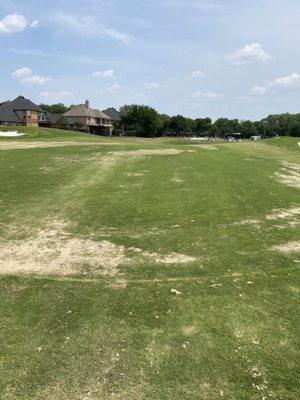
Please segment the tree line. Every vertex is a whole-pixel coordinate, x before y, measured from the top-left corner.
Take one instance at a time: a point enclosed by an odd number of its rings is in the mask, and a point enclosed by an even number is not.
[[[274,136],[300,136],[300,114],[291,114],[287,113],[281,114],[271,115],[259,121],[241,120],[236,119],[220,118],[213,123],[210,117],[193,119],[179,115],[171,117],[167,115],[158,113],[155,109],[146,106],[132,105],[125,105],[120,110],[120,125],[125,133],[145,137],[168,136],[184,136],[195,135],[221,137],[229,136],[235,133],[240,133],[243,137],[247,138],[258,135],[263,137]]]
[[[300,137],[300,114],[291,114],[287,113],[270,115],[259,121],[242,120],[236,119],[220,118],[213,122],[210,117],[192,119],[181,115],[171,116],[164,114],[160,114],[153,108],[142,105],[124,105],[120,110],[120,121],[114,124],[114,132],[117,134],[131,135],[145,137],[176,136],[185,136],[196,135],[205,136],[224,137],[229,136],[235,133],[240,133],[243,137],[247,138],[258,135],[264,137],[277,136],[295,136]],[[41,104],[40,106],[46,111],[53,114],[63,114],[74,106],[67,107],[62,103],[57,104],[49,105]]]

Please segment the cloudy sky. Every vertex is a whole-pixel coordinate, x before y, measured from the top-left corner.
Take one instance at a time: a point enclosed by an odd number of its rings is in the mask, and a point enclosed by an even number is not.
[[[0,0],[0,100],[12,99],[21,94],[37,102],[81,103],[88,98],[93,107],[103,108],[131,103],[153,105],[158,111],[174,115],[179,113],[193,117],[224,117],[246,119],[259,119],[271,113],[290,112],[300,112],[300,0],[59,0],[43,1],[37,0]]]

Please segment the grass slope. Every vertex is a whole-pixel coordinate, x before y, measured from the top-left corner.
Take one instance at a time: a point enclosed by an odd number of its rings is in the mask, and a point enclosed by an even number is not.
[[[294,165],[300,159],[297,139],[290,138],[267,140],[260,143],[219,144],[209,147],[171,139],[102,138],[55,130],[21,128],[27,134],[19,138],[0,138],[0,250],[10,248],[15,257],[23,256],[35,263],[30,246],[38,253],[35,240],[41,231],[54,230],[48,244],[65,246],[72,240],[112,243],[127,255],[115,275],[104,275],[105,265],[98,268],[89,264],[90,256],[86,251],[74,274],[49,273],[46,264],[44,273],[1,273],[0,278],[0,398],[5,400],[18,399],[168,399],[295,400],[299,398],[297,378],[297,359],[299,355],[297,336],[299,279],[297,254],[272,251],[273,246],[294,242],[298,239],[296,216],[279,217],[279,210],[294,210],[299,200],[299,189],[282,183],[276,173],[282,174],[284,161]],[[185,263],[165,263],[162,257],[174,253],[194,257],[197,261]],[[8,141],[35,144],[26,148],[6,147]],[[8,264],[2,253],[0,257],[0,269]],[[46,248],[43,259],[52,262]],[[38,147],[38,143],[48,143],[50,147]],[[44,250],[43,238],[39,240],[40,249]],[[16,260],[19,267],[23,260]]]

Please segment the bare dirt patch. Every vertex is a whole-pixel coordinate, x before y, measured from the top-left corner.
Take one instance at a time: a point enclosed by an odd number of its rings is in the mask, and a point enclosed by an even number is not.
[[[142,255],[149,258],[159,264],[180,264],[191,263],[196,261],[196,258],[194,257],[183,254],[175,253],[176,252],[171,253],[168,255],[162,255],[155,253],[153,253],[143,252]]]
[[[285,244],[274,246],[271,249],[271,250],[279,252],[286,254],[295,253],[299,253],[300,251],[300,241],[296,241],[292,242],[289,242]]]
[[[241,225],[244,226],[250,225],[259,227],[260,221],[255,219],[244,219],[246,220],[242,220],[234,223],[233,225],[237,226]]]
[[[182,328],[182,332],[186,335],[189,336],[195,334],[197,332],[197,328],[194,326],[190,326]]]
[[[300,164],[286,162],[282,162],[282,165],[288,168],[298,171],[300,171]]]
[[[156,155],[176,155],[180,154],[184,152],[184,150],[176,149],[137,149],[139,150],[118,151],[108,153],[113,156],[120,157],[140,157]]]
[[[180,264],[196,262],[194,261],[198,260],[194,257],[187,255],[173,252],[167,255],[164,255],[153,252],[143,251],[143,250],[139,248],[132,247],[128,249],[128,250],[139,255],[141,257],[148,258],[149,260],[158,264],[175,264],[179,263]]]
[[[166,264],[187,263],[194,262],[196,258],[186,255],[177,253],[163,254],[148,252],[138,248],[126,248],[122,245],[118,245],[106,239],[98,241],[83,237],[73,237],[68,231],[68,224],[62,221],[55,221],[51,224],[46,221],[43,229],[33,229],[28,226],[24,227],[9,227],[6,233],[6,237],[0,237],[0,274],[30,273],[45,274],[54,274],[64,276],[78,274],[84,274],[110,276],[116,276],[119,272],[118,267],[122,265],[136,263],[147,259],[154,263]],[[123,281],[117,281],[115,287],[124,288],[127,283]]]
[[[118,145],[121,143],[111,142],[113,143],[99,142],[91,142],[69,141],[54,142],[30,141],[15,141],[0,141],[0,150],[24,149],[39,148],[61,147],[72,146],[93,146],[114,145]]]
[[[300,213],[300,207],[291,207],[293,208],[285,209],[276,209],[272,210],[272,212],[266,216],[267,221],[268,220],[272,220],[289,219],[298,216]]]
[[[284,162],[282,163],[285,167],[286,168],[282,168],[281,172],[279,172],[275,173],[275,175],[281,183],[285,184],[292,187],[300,188],[300,165],[291,163]]]
[[[83,272],[88,267],[88,273],[113,276],[118,273],[117,267],[122,264],[129,262],[125,255],[125,250],[124,246],[119,246],[108,241],[103,241],[97,242],[89,239],[73,238],[63,231],[54,229],[41,230],[33,237],[17,240],[7,242],[0,238],[0,273],[34,273],[49,274],[70,275]]]
[[[202,149],[210,151],[215,151],[219,149],[216,146],[207,144],[197,144],[193,145],[188,145],[194,147],[194,148],[196,147],[198,149]]]

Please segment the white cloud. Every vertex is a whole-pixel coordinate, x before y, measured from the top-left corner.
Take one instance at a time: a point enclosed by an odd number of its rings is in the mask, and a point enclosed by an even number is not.
[[[67,91],[63,90],[64,91],[54,92],[44,91],[39,94],[39,97],[43,98],[54,99],[65,99],[71,97],[72,97],[75,95],[71,92]]]
[[[256,85],[250,89],[249,93],[254,96],[260,96],[264,95],[267,91],[267,87],[265,86]]]
[[[64,14],[60,13],[51,18],[52,22],[59,24],[63,29],[67,28],[82,35],[91,36],[89,37],[107,36],[127,44],[131,41],[132,37],[125,33],[119,31],[113,28],[109,28],[104,25],[98,21],[95,17],[91,16],[76,16],[68,14]]]
[[[12,77],[15,78],[20,78],[20,79],[28,77],[32,75],[33,73],[31,69],[27,67],[24,67],[17,69],[12,73]]]
[[[115,84],[111,86],[110,86],[107,88],[101,91],[100,94],[105,94],[103,93],[109,92],[116,91],[120,89],[120,85],[119,84]]]
[[[108,78],[115,79],[117,78],[116,75],[115,71],[112,69],[107,69],[109,70],[101,71],[97,71],[92,74],[92,77],[95,78]]]
[[[290,75],[278,78],[271,82],[270,85],[271,86],[283,87],[283,88],[299,86],[300,84],[300,74],[296,73],[295,73],[290,74]]]
[[[292,73],[292,74],[286,76],[280,77],[262,86],[263,85],[256,85],[249,90],[249,94],[253,96],[261,96],[271,91],[272,88],[280,88],[285,89],[292,88],[296,88],[300,87],[300,74],[296,73]]]
[[[252,44],[246,44],[243,48],[236,51],[226,56],[225,59],[230,65],[241,66],[243,65],[269,61],[273,59],[272,55],[266,52],[263,47],[260,43],[254,43]]]
[[[24,16],[16,13],[13,14],[5,16],[1,21],[0,19],[0,33],[8,33],[6,34],[17,33],[22,32],[27,27],[29,23],[28,22]]]
[[[36,20],[34,21],[30,24],[30,28],[34,29],[39,27],[39,22],[40,21]]]
[[[209,77],[210,75],[210,74],[205,72],[201,70],[197,70],[197,71],[192,72],[190,76],[189,77],[193,79],[202,78]]]
[[[222,99],[227,96],[226,95],[222,93],[210,92],[204,92],[198,91],[193,94],[193,97],[196,99],[201,99],[218,100]]]
[[[33,28],[37,28],[39,25],[39,21],[36,20],[31,23],[22,15],[15,13],[10,15],[5,16],[1,21],[0,19],[0,33],[10,34],[23,32],[27,27]]]
[[[43,77],[38,75],[34,75],[33,71],[29,68],[27,67],[24,67],[17,69],[11,74],[14,79],[18,79],[21,82],[26,84],[35,85],[43,85],[47,83],[52,79],[45,77]]]
[[[39,75],[34,75],[29,77],[21,79],[21,82],[24,83],[32,85],[43,85],[49,82],[50,82],[50,78],[38,76]]]
[[[155,82],[150,82],[152,83],[145,83],[144,86],[147,90],[156,89],[160,88],[160,84],[159,84]]]

